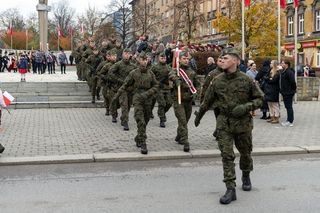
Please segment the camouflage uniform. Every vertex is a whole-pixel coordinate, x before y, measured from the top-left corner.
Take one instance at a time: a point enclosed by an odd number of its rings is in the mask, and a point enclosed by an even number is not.
[[[169,78],[173,83],[173,91],[172,95],[173,99],[173,104],[175,115],[178,120],[178,124],[176,141],[179,143],[184,145],[184,151],[189,152],[188,129],[188,122],[190,118],[192,111],[192,106],[193,96],[187,83],[181,78],[177,76],[177,72],[178,71],[174,70],[170,73]],[[200,88],[200,84],[196,77],[198,75],[187,65],[180,64],[180,68],[184,70],[189,78],[193,83],[196,88]],[[181,104],[178,103],[178,84],[181,88]],[[183,52],[179,54],[187,57],[186,53]]]
[[[106,115],[109,115],[110,108],[111,108],[110,104],[114,94],[113,89],[112,91],[111,86],[107,79],[108,77],[108,73],[110,68],[115,62],[107,60],[103,67],[100,70],[97,74],[100,82],[100,86],[103,87],[102,93],[104,98],[104,102],[106,110]],[[116,55],[116,52],[111,50],[112,51],[108,51],[107,55]]]
[[[257,109],[262,105],[263,95],[261,91],[252,81],[249,77],[237,70],[235,73],[223,73],[216,77],[214,81],[212,81],[205,95],[202,103],[196,116],[195,125],[199,125],[201,118],[210,107],[212,105],[221,112],[217,118],[218,142],[222,158],[224,173],[224,181],[228,189],[236,186],[235,180],[236,178],[235,171],[235,166],[234,162],[235,156],[233,149],[233,141],[240,154],[240,168],[244,173],[249,174],[253,169],[253,164],[251,156],[252,146],[252,135],[253,123],[250,111]]]
[[[159,60],[159,63],[151,67],[151,71],[155,74],[156,78],[159,83],[159,91],[156,99],[158,103],[158,115],[160,119],[160,125],[163,127],[165,127],[161,125],[162,123],[164,126],[164,122],[166,122],[166,113],[170,108],[172,106],[171,89],[172,88],[170,84],[169,83],[169,74],[171,70],[171,69],[165,62],[161,63]],[[159,56],[165,56],[162,52]]]
[[[112,66],[110,67],[107,78],[110,83],[110,89],[114,92],[116,93],[117,91],[122,85],[125,79],[132,70],[136,68],[136,66],[131,63],[130,60],[125,60],[123,59]],[[129,117],[128,119],[129,112],[132,102],[132,90],[128,89],[125,92],[121,93],[121,94],[118,99],[113,101],[111,104],[111,112],[113,119],[117,117],[117,110],[120,106],[122,112],[121,117],[121,124],[124,126],[128,124]],[[124,50],[127,51],[129,50]]]
[[[91,85],[92,103],[95,103],[95,96],[97,96],[99,100],[99,93],[98,95],[99,90],[97,90],[97,85],[98,79],[97,72],[97,68],[102,61],[103,61],[103,57],[99,53],[94,54],[94,53],[87,58],[85,62],[89,65],[90,69],[89,75],[91,80],[90,87]],[[97,49],[96,51],[98,51]]]
[[[82,70],[82,76],[84,76],[85,80],[86,80],[89,87],[90,92],[91,92],[92,82],[91,76],[91,72],[90,67],[86,61],[87,60],[89,56],[93,54],[93,48],[91,47],[87,47],[87,48],[82,54],[82,63],[83,61]]]
[[[146,141],[147,137],[146,132],[146,127],[150,119],[151,113],[151,101],[154,96],[155,98],[158,88],[158,83],[153,73],[146,68],[141,65],[138,68],[130,72],[123,84],[116,95],[117,96],[126,91],[130,92],[133,90],[134,117],[136,121],[137,125],[137,134],[135,140],[137,147],[141,147],[141,154],[147,154],[147,150]],[[145,54],[141,53],[139,57],[141,58],[145,58]]]

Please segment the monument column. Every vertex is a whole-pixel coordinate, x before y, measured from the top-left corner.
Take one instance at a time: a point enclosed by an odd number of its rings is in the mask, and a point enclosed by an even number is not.
[[[40,43],[40,50],[47,52],[48,34],[48,13],[51,9],[50,5],[49,7],[48,4],[48,0],[39,0],[39,4],[36,6],[37,12],[38,10],[39,24]]]

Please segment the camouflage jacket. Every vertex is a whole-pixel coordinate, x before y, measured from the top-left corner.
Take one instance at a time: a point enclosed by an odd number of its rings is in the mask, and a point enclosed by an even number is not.
[[[159,86],[158,82],[155,77],[155,76],[150,70],[146,69],[144,70],[139,67],[129,73],[129,74],[126,78],[123,84],[118,91],[118,95],[125,91],[133,91],[134,95],[134,99],[139,98],[142,102],[150,100],[155,97],[159,88]],[[146,97],[141,97],[141,95],[143,95]]]
[[[95,54],[91,54],[86,60],[85,62],[90,66],[91,73],[95,75],[97,70],[97,68],[102,61],[103,61],[103,57],[100,54],[96,55]]]
[[[217,68],[213,70],[209,72],[209,73],[205,79],[204,84],[203,82],[200,98],[200,102],[202,102],[206,91],[210,84],[212,80],[220,74],[224,72],[223,71],[221,68]]]
[[[123,84],[125,79],[129,74],[132,70],[136,69],[136,66],[134,65],[129,61],[127,61],[121,60],[110,67],[107,78],[111,85],[114,89],[118,89]]]
[[[169,73],[171,72],[171,68],[166,64],[163,64],[159,63],[157,64],[152,66],[150,70],[154,73],[156,78],[159,83],[159,88],[165,90],[170,90],[171,88],[169,82]]]
[[[253,127],[252,115],[251,117],[250,111],[258,108],[262,106],[263,100],[263,93],[257,85],[245,74],[237,70],[237,72],[229,74],[230,73],[224,73],[217,76],[214,81],[211,82],[205,95],[202,103],[199,110],[200,119],[208,109],[209,109],[211,105],[219,109],[220,113],[217,119],[217,129],[223,130],[236,133],[251,131]],[[233,109],[238,106],[248,104],[249,104],[250,108],[243,116],[239,117],[234,117],[232,114]]]
[[[182,101],[189,101],[193,99],[193,94],[192,94],[188,85],[182,78],[177,75],[177,71],[176,70],[172,70],[169,75],[169,81],[170,79],[173,83],[173,92],[172,97],[173,95],[174,100],[178,100],[177,95],[178,97],[178,81],[180,82],[181,98]],[[191,68],[182,66],[179,68],[181,68],[185,71],[189,78],[192,82],[195,88],[199,91],[200,85],[200,83],[197,78],[197,75]]]
[[[106,86],[106,85],[110,86],[108,80],[107,82],[108,74],[110,67],[115,63],[111,61],[105,61],[108,63],[105,63],[105,64],[100,70],[97,74],[98,78],[100,79],[101,85],[102,86]]]

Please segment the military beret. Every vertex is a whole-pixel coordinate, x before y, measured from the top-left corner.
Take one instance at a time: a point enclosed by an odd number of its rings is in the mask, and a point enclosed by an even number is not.
[[[147,59],[147,54],[143,51],[137,56],[142,59]]]
[[[234,48],[225,48],[222,52],[223,57],[225,55],[231,55],[235,56],[240,59],[240,55],[238,51]]]
[[[165,57],[165,55],[166,57],[165,52],[162,52],[158,55],[161,57]]]
[[[117,52],[115,48],[112,49],[107,52],[108,55],[117,55]]]
[[[188,57],[188,52],[186,51],[181,51],[179,54],[179,58],[183,57],[181,56]]]

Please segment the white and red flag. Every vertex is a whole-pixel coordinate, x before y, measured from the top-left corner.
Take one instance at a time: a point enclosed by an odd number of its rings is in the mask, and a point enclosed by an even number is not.
[[[280,7],[283,9],[287,8],[286,7],[286,1],[288,0],[280,0]]]
[[[245,7],[249,7],[251,3],[251,0],[244,0],[244,3]]]
[[[12,36],[13,34],[12,24],[12,20],[10,20],[8,31],[8,34]]]
[[[0,104],[2,107],[6,107],[9,106],[14,99],[14,97],[6,91],[3,94],[1,90],[0,89]]]
[[[179,74],[184,80],[187,84],[192,94],[198,93],[197,92],[197,91],[193,84],[193,83],[188,76],[184,70],[180,68],[179,70]]]

